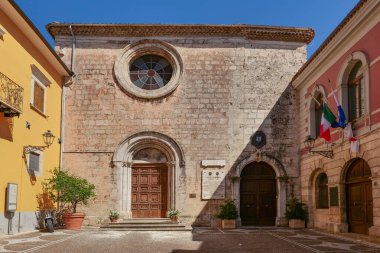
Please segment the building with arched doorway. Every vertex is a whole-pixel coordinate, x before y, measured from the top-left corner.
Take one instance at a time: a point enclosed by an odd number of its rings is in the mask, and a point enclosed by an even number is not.
[[[356,233],[368,235],[371,240],[378,241],[380,237],[379,186],[380,160],[380,102],[378,98],[380,91],[379,79],[380,67],[380,50],[377,42],[380,34],[380,2],[370,0],[359,2],[355,7],[293,78],[292,84],[296,88],[299,100],[299,144],[301,153],[300,171],[302,200],[308,204],[310,218],[308,226],[327,230],[335,233],[342,232]],[[321,124],[321,110],[320,105],[324,96],[335,115],[338,111],[334,98],[334,91],[352,127],[352,134],[340,128],[331,129],[331,141],[327,142],[319,137],[318,130]],[[315,139],[314,147],[310,149],[306,148],[303,142],[309,136]]]
[[[85,210],[92,224],[106,219],[110,210],[119,210],[124,218],[154,218],[165,217],[168,210],[179,209],[182,221],[196,226],[214,226],[219,206],[225,199],[234,199],[241,214],[255,208],[255,215],[241,215],[241,224],[280,225],[286,222],[284,218],[286,199],[290,193],[300,194],[297,136],[297,106],[295,90],[289,84],[290,80],[306,60],[306,46],[314,36],[312,29],[242,25],[149,25],[65,24],[53,23],[48,25],[49,32],[55,39],[56,47],[65,62],[72,67],[76,75],[74,82],[67,90],[65,113],[65,134],[63,138],[64,155],[63,168],[88,179],[97,186],[97,196]],[[250,187],[251,182],[259,183],[260,189]],[[265,222],[256,222],[265,216]]]

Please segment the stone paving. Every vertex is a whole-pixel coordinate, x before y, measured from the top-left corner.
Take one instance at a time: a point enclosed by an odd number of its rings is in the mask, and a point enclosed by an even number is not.
[[[20,235],[0,237],[0,252],[16,253],[39,252],[43,253],[66,252],[89,252],[93,253],[108,252],[116,253],[127,252],[153,252],[158,253],[162,252],[179,253],[202,252],[263,252],[267,253],[276,252],[296,253],[307,252],[333,253],[354,252],[369,253],[380,252],[380,245],[341,237],[306,229],[294,230],[283,228],[250,228],[226,230],[203,228],[196,228],[191,232],[163,231],[105,231],[83,230],[79,231],[59,230],[53,233],[36,232]]]

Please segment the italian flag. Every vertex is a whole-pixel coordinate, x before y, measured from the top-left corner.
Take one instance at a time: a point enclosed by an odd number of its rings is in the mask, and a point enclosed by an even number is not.
[[[331,140],[330,129],[331,125],[336,121],[336,117],[331,111],[326,103],[324,103],[323,106],[322,112],[322,116],[320,128],[320,137],[326,139],[324,140],[329,141]]]

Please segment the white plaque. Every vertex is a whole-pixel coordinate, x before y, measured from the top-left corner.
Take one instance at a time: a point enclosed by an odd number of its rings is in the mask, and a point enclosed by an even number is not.
[[[225,172],[222,170],[217,170],[205,169],[203,170],[202,171],[202,199],[225,199]]]
[[[7,188],[7,211],[10,212],[15,212],[17,209],[17,202],[18,188],[18,184],[8,183]]]

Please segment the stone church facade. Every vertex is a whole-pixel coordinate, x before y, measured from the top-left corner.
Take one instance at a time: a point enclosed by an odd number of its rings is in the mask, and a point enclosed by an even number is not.
[[[314,33],[312,29],[242,25],[219,26],[207,25],[117,25],[67,24],[53,23],[48,25],[49,32],[55,39],[57,51],[76,74],[73,84],[65,89],[63,152],[63,168],[86,178],[96,185],[97,196],[84,210],[88,215],[90,223],[97,223],[106,219],[110,210],[119,210],[124,218],[147,217],[165,217],[168,210],[179,209],[182,221],[192,225],[215,226],[215,217],[219,204],[226,199],[234,199],[239,210],[241,225],[280,225],[284,223],[285,203],[290,194],[300,195],[298,128],[298,101],[295,90],[289,83],[294,75],[306,61],[306,45],[312,40]]]

